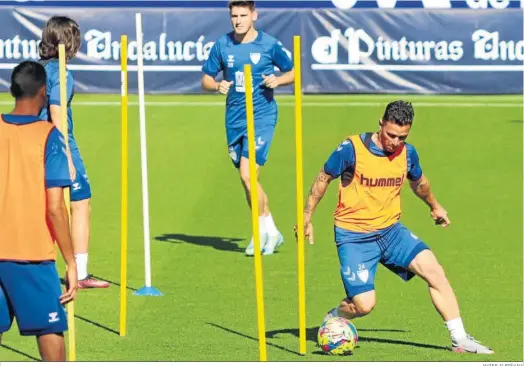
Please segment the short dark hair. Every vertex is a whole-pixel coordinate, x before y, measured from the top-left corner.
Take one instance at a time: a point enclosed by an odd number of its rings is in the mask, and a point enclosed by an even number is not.
[[[232,8],[235,7],[248,7],[252,12],[255,8],[255,1],[246,1],[234,0],[230,0],[228,4],[228,5],[230,12]]]
[[[46,85],[46,71],[42,65],[33,61],[23,61],[15,67],[12,73],[10,91],[12,96],[16,99],[32,98],[36,96],[42,87]]]
[[[392,122],[398,125],[403,126],[410,125],[413,123],[414,115],[414,110],[411,103],[404,101],[400,100],[389,103],[386,108],[382,119],[384,123],[385,122]]]
[[[42,39],[39,45],[39,54],[41,59],[46,60],[56,58],[58,58],[58,48],[60,43],[65,44],[66,55],[66,59],[69,60],[75,56],[79,49],[81,44],[80,29],[78,24],[71,18],[63,16],[53,16],[48,21],[42,33]]]

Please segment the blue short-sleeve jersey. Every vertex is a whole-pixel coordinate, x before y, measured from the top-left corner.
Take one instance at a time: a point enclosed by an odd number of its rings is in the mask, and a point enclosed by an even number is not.
[[[240,43],[235,40],[233,32],[227,34],[218,39],[212,48],[208,58],[202,69],[204,73],[214,78],[222,71],[224,80],[232,82],[226,101],[226,127],[239,127],[246,124],[245,96],[245,85],[244,64],[251,64],[252,70],[253,94],[253,106],[256,121],[266,121],[271,124],[275,119],[265,117],[277,116],[277,107],[274,97],[274,90],[263,85],[263,75],[268,76],[274,74],[276,68],[283,72],[291,71],[293,67],[289,51],[285,49],[282,43],[275,38],[259,30],[255,41],[247,43]]]
[[[330,156],[324,166],[324,171],[334,178],[339,178],[343,173],[347,173],[352,176],[355,168],[355,150],[350,140],[344,140]],[[421,168],[418,154],[414,146],[405,142],[405,147],[407,150],[407,159],[408,179],[415,181],[422,177],[422,168]],[[370,151],[374,154],[383,157],[388,155],[371,140],[370,143]],[[364,141],[365,134],[362,134],[361,137]]]
[[[40,61],[45,67],[47,79],[47,91],[48,103],[47,107],[42,110],[40,114],[40,119],[43,120],[51,121],[50,110],[49,111],[51,105],[56,105],[60,106],[60,85],[59,62],[55,59],[50,59],[52,60]],[[74,127],[73,122],[73,116],[71,107],[71,103],[74,96],[74,80],[71,72],[68,69],[66,75],[67,107],[68,129],[68,139],[69,147],[72,151],[78,148],[74,136],[73,131]]]

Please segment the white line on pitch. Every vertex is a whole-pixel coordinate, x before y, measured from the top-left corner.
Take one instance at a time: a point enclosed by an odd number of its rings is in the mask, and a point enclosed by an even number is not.
[[[523,103],[516,103],[502,102],[500,103],[494,102],[413,102],[414,107],[458,107],[456,108],[469,107],[524,107]],[[176,101],[148,101],[145,106],[158,107],[224,107],[226,103],[222,102]],[[384,102],[303,102],[303,107],[384,107]],[[73,103],[73,107],[106,106],[116,107],[122,105],[118,101],[78,101]],[[289,107],[294,106],[294,103],[286,102],[279,102],[278,106]],[[0,105],[13,105],[14,103],[10,101],[0,101]],[[137,106],[138,102],[128,102],[129,106]]]

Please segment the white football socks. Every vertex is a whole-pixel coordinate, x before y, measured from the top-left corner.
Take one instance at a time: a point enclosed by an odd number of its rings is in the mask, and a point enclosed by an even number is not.
[[[77,268],[78,280],[82,280],[86,278],[88,275],[87,271],[88,259],[88,253],[78,253],[80,254],[75,254],[75,259]]]
[[[453,340],[458,340],[462,339],[466,337],[466,333],[461,317],[444,322]]]
[[[259,231],[261,236],[263,236],[268,233],[267,232],[266,217],[264,216],[259,216]],[[262,246],[265,243],[261,243]]]
[[[267,216],[265,216],[265,225],[267,232],[269,236],[274,236],[279,235],[279,232],[276,226],[272,217],[271,213]]]

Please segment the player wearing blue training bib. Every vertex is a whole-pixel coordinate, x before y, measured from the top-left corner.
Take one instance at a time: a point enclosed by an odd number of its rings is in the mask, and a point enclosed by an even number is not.
[[[279,86],[290,84],[294,81],[293,65],[288,52],[276,38],[254,28],[254,22],[258,16],[254,6],[254,1],[230,1],[229,5],[231,21],[234,30],[218,39],[211,50],[208,59],[203,67],[204,75],[202,81],[203,89],[210,91],[217,91],[226,96],[226,112],[225,121],[228,149],[232,162],[239,171],[249,201],[250,184],[249,171],[245,97],[245,85],[244,64],[252,64],[253,102],[255,122],[255,136],[257,169],[266,163],[270,147],[272,142],[278,114],[277,104],[274,98],[274,89]],[[273,254],[276,248],[283,244],[283,239],[274,222],[268,206],[267,196],[259,183],[259,216],[262,254],[267,255]],[[254,256],[254,247],[252,239],[246,250],[247,255]],[[219,83],[215,79],[221,71],[224,79]],[[275,66],[282,72],[281,76],[274,76]]]
[[[66,82],[67,96],[68,141],[69,147],[68,153],[69,168],[73,182],[70,189],[71,211],[71,224],[73,243],[78,272],[79,288],[104,288],[109,287],[109,283],[95,278],[89,275],[87,270],[90,229],[90,211],[91,189],[87,174],[74,134],[73,115],[71,105],[74,95],[74,81],[71,71],[67,70]],[[45,67],[47,78],[47,91],[48,105],[40,112],[40,119],[52,122],[57,128],[61,130],[60,93],[60,78],[58,56],[58,44],[64,43],[66,51],[66,59],[71,60],[76,54],[80,46],[80,30],[78,24],[68,17],[54,16],[49,19],[42,33],[42,40],[39,46],[40,62]]]

